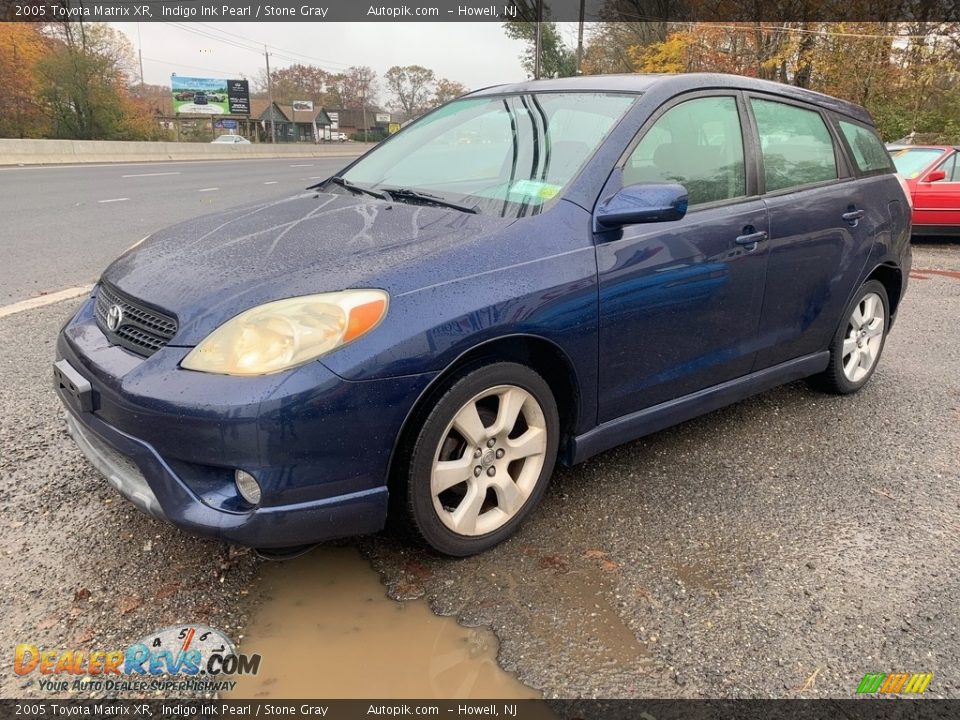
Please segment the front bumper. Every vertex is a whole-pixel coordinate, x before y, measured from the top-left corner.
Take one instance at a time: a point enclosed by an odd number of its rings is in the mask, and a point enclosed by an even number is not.
[[[56,354],[90,385],[87,408],[58,380],[57,390],[68,411],[67,427],[80,448],[111,485],[143,511],[195,533],[259,548],[281,548],[318,542],[332,538],[376,532],[384,526],[387,509],[387,475],[391,454],[406,415],[430,379],[430,375],[357,382],[344,381],[317,361],[277,375],[254,378],[232,378],[182,370],[178,364],[189,348],[166,347],[147,359],[110,344],[93,322],[91,301],[62,329]],[[249,506],[236,492],[232,473],[239,468],[256,475],[264,495],[256,507]]]

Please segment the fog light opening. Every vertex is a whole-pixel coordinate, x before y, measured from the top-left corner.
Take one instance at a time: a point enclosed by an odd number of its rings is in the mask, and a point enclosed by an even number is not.
[[[259,504],[261,497],[261,489],[255,477],[251,474],[243,470],[235,470],[235,482],[238,492],[243,499],[251,505],[255,505]]]

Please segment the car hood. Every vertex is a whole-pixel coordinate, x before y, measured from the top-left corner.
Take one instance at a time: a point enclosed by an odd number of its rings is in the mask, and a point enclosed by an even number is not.
[[[445,280],[442,260],[431,266],[432,272],[403,272],[408,266],[466,243],[476,242],[510,224],[513,219],[471,214],[444,208],[386,202],[362,196],[309,192],[275,201],[233,209],[191,220],[158,232],[116,260],[102,275],[105,281],[134,298],[177,316],[179,329],[171,345],[194,346],[222,322],[251,307],[277,299],[356,287],[379,287],[393,294],[416,289],[423,284]]]

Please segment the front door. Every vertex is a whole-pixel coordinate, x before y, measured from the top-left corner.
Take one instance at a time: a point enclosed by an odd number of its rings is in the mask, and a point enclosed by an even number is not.
[[[931,226],[949,233],[960,225],[960,165],[957,161],[957,151],[949,151],[947,157],[936,165],[932,172],[939,170],[944,172],[944,178],[934,181],[928,180],[925,175],[915,185],[913,220],[916,226]]]
[[[736,94],[700,94],[665,109],[644,132],[622,165],[622,186],[654,182],[679,182],[688,189],[690,209],[681,221],[631,225],[597,235],[600,313],[599,379],[600,423],[746,374],[751,369],[763,293],[766,259],[767,210],[754,189],[755,178],[747,170],[741,119],[744,109]]]

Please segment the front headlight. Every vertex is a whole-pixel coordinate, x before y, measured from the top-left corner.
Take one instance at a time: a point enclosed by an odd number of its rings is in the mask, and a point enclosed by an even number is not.
[[[184,368],[203,372],[234,375],[260,375],[278,372],[315,359],[361,336],[376,327],[387,313],[389,295],[381,290],[350,290],[291,298],[272,302],[250,309],[229,320],[210,334],[186,356],[180,365]]]

